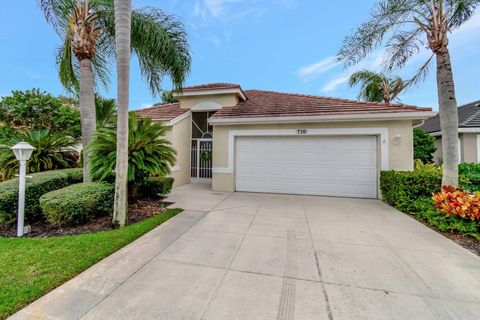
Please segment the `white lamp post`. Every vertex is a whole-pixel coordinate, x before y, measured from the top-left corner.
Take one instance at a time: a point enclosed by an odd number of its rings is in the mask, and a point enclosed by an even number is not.
[[[25,190],[26,168],[26,164],[27,160],[31,157],[32,153],[35,148],[26,142],[19,142],[11,148],[14,153],[16,158],[20,163],[19,188],[18,208],[17,225],[17,237],[21,237],[25,234],[24,225],[24,217],[25,195]]]

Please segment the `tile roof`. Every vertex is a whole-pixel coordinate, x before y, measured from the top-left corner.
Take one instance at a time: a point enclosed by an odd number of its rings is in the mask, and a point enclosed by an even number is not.
[[[209,83],[211,84],[206,84],[191,86],[183,87],[183,91],[187,91],[206,90],[227,89],[237,88],[241,88],[239,84],[225,83]]]
[[[458,107],[459,128],[465,128],[480,127],[480,100]],[[426,120],[424,124],[420,128],[426,132],[429,133],[441,131],[439,115],[438,115]]]
[[[212,116],[212,118],[232,118],[265,117],[300,116],[329,115],[360,114],[385,113],[414,112],[420,112],[431,111],[431,108],[420,108],[413,106],[398,104],[390,104],[358,101],[324,97],[266,91],[256,90],[244,90],[248,100],[239,102],[235,107],[224,107]]]
[[[144,109],[135,111],[139,116],[144,117],[149,117],[154,120],[161,121],[168,121],[172,120],[190,110],[188,109],[184,109],[180,108],[180,103],[176,103],[166,104],[160,105],[162,104],[157,104],[151,107]]]

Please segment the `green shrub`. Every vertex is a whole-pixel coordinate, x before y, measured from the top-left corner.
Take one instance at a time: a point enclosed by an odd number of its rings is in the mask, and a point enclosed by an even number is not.
[[[459,165],[459,174],[463,175],[478,174],[480,175],[480,163],[462,163],[460,164]]]
[[[444,214],[437,211],[430,197],[422,197],[417,199],[413,203],[413,209],[411,213],[416,216],[416,218],[443,232],[457,232],[462,234],[480,238],[480,221],[473,221],[469,219],[464,219],[454,215],[448,217]]]
[[[53,225],[78,225],[86,222],[95,217],[111,213],[113,209],[114,193],[114,185],[103,182],[90,182],[84,183],[76,184],[54,191],[44,194],[40,199],[40,206],[47,220]]]
[[[391,205],[403,212],[412,212],[414,209],[414,201],[419,198],[424,197],[431,197],[433,192],[439,192],[441,188],[441,181],[442,177],[441,173],[436,172],[398,171],[391,170],[389,171],[382,171],[380,175],[380,187],[384,200]]]
[[[68,179],[65,173],[54,171],[49,171],[45,172],[37,173],[31,175],[31,179],[27,178],[26,182],[25,197],[25,218],[28,223],[37,219],[41,216],[41,211],[39,205],[39,198],[44,194],[48,192],[62,188],[68,185]],[[16,220],[18,200],[18,178],[5,181],[0,183],[0,224],[5,224],[12,223]]]
[[[75,184],[83,182],[83,169],[81,168],[71,168],[67,169],[61,169],[56,171],[59,172],[66,174],[67,176],[68,185]]]
[[[174,179],[170,177],[151,177],[146,180],[144,185],[140,188],[140,194],[145,196],[149,196],[158,197],[156,196],[164,197],[168,195],[171,191],[174,181]]]

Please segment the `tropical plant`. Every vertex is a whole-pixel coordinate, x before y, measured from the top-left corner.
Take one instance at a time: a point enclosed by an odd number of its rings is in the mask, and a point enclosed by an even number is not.
[[[415,159],[414,164],[414,171],[418,172],[429,173],[437,173],[441,174],[443,170],[443,166],[440,166],[433,163],[425,163],[420,159]]]
[[[351,36],[346,37],[338,54],[338,59],[345,62],[347,66],[355,64],[364,58],[374,49],[381,45],[387,37],[384,63],[387,72],[405,65],[409,59],[427,45],[432,54],[411,80],[413,84],[421,80],[426,76],[430,62],[436,57],[436,70],[440,119],[442,130],[443,156],[445,168],[443,175],[443,185],[458,185],[458,165],[459,161],[458,146],[458,116],[453,77],[448,46],[449,33],[456,29],[470,18],[475,12],[480,0],[383,0],[375,4],[370,14],[370,19],[362,24]]]
[[[358,99],[368,101],[390,103],[398,98],[398,96],[405,88],[405,82],[399,77],[390,77],[383,73],[377,73],[366,70],[361,70],[352,74],[349,79],[349,86],[352,87],[359,85],[360,89]]]
[[[82,142],[85,149],[92,139],[91,135],[96,129],[96,119],[94,95],[94,84],[102,84],[106,87],[109,78],[108,63],[115,56],[115,19],[114,0],[37,0],[44,13],[47,22],[51,24],[62,40],[62,44],[57,50],[57,60],[60,82],[70,91],[79,91],[79,104],[81,116],[82,136]],[[164,75],[169,75],[175,87],[181,87],[190,68],[191,60],[186,33],[182,24],[175,17],[164,14],[161,10],[155,8],[133,9],[131,19],[131,50],[137,56],[142,74],[146,79],[153,94],[161,93],[161,82]],[[87,151],[84,155],[84,181],[90,181],[89,160],[90,156]]]
[[[457,188],[450,186],[444,186],[442,192],[433,194],[432,199],[437,210],[446,214],[447,218],[452,215],[472,220],[480,220],[480,193],[472,194]]]
[[[162,124],[154,123],[148,118],[142,118],[131,112],[129,115],[128,160],[128,173],[127,177],[129,184],[130,191],[134,192],[131,196],[135,196],[136,188],[143,185],[150,176],[167,176],[170,172],[170,167],[174,165],[176,160],[176,152],[171,146],[170,142],[165,138],[166,128]],[[103,181],[111,179],[113,173],[116,167],[116,153],[117,131],[113,128],[101,128],[94,134],[95,138],[88,147],[92,155],[91,164],[93,180]]]
[[[115,99],[108,99],[104,98],[99,95],[96,95],[95,98],[96,120],[98,128],[115,126],[116,120],[116,103]]]
[[[418,159],[425,163],[429,163],[433,162],[433,154],[436,150],[435,141],[435,137],[432,136],[426,133],[420,128],[413,128],[414,159]]]
[[[1,176],[5,179],[13,178],[19,169],[19,164],[10,148],[17,142],[24,141],[32,145],[35,149],[32,154],[30,159],[27,163],[27,173],[31,173],[45,171],[49,170],[75,167],[78,163],[79,155],[75,148],[77,141],[73,138],[60,133],[53,133],[48,129],[35,130],[18,133],[7,141],[3,141],[0,147],[0,167]]]
[[[117,97],[119,104],[119,109],[117,121],[117,141],[116,164],[115,194],[114,201],[113,222],[123,226],[127,223],[128,218],[127,214],[128,170],[128,160],[129,156],[128,149],[129,128],[128,117],[130,65],[131,37],[132,0],[115,0],[115,22],[116,44],[117,66],[117,80],[118,84]]]
[[[168,104],[175,103],[179,101],[173,94],[173,91],[163,90],[161,94],[161,103],[164,104]]]
[[[9,138],[17,132],[27,130],[49,129],[52,132],[59,132],[76,137],[80,137],[80,117],[79,110],[70,104],[62,103],[61,99],[54,96],[44,91],[43,92],[38,89],[32,89],[24,91],[12,91],[11,95],[3,97],[0,101],[0,122],[3,123],[2,138]]]

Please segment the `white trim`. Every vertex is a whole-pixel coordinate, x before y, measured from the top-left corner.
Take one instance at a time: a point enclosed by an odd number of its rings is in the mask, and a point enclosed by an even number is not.
[[[241,88],[226,88],[222,89],[214,89],[208,90],[210,89],[196,90],[188,90],[181,92],[172,93],[175,97],[190,96],[208,95],[223,94],[227,94],[231,93],[234,94],[238,94],[243,100],[247,100],[247,98]]]
[[[212,167],[213,173],[234,173],[235,145],[235,137],[242,136],[324,136],[329,135],[333,136],[348,135],[375,135],[380,136],[380,155],[381,157],[380,170],[389,170],[389,145],[388,128],[382,127],[374,127],[370,128],[321,128],[317,129],[305,128],[300,129],[306,129],[306,134],[298,134],[297,129],[269,129],[247,130],[228,130],[228,167]]]
[[[480,161],[480,134],[477,134],[477,157],[476,162],[479,163]]]
[[[458,128],[458,133],[480,133],[480,127],[476,127],[474,128]],[[441,136],[442,134],[442,132],[440,131],[437,131],[433,132],[428,133],[433,136]]]
[[[223,106],[220,104],[216,102],[209,101],[206,101],[198,103],[191,107],[190,111],[213,111],[220,110]]]
[[[424,112],[407,112],[387,113],[367,114],[329,115],[307,116],[290,116],[268,117],[258,117],[236,118],[213,118],[209,119],[209,123],[213,125],[249,124],[285,123],[317,122],[338,121],[345,121],[388,120],[416,120],[414,119],[422,120],[427,119],[435,115],[435,112],[426,111]]]
[[[157,119],[152,119],[152,121],[160,121],[166,126],[172,126],[176,124],[189,117],[190,117],[191,113],[192,112],[188,111],[182,114],[183,115],[178,116],[175,118],[168,121],[161,120]]]

